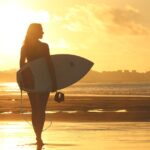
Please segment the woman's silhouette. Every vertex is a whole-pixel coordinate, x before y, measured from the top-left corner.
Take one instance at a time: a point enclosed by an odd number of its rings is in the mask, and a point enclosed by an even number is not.
[[[27,63],[34,60],[38,58],[44,57],[47,62],[49,66],[49,70],[51,74],[51,76],[53,83],[53,91],[57,90],[56,89],[56,84],[55,73],[52,62],[51,63],[50,57],[49,48],[48,44],[42,42],[38,39],[42,39],[43,35],[44,31],[43,33],[42,25],[38,23],[31,23],[27,31],[25,39],[21,49],[20,63],[20,67],[22,67],[27,61]],[[45,112],[46,106],[48,99],[49,96],[49,92],[28,92],[28,95],[32,109],[32,122],[34,130],[34,131],[36,135],[37,144],[39,145],[43,145],[43,142],[41,136],[45,120]]]

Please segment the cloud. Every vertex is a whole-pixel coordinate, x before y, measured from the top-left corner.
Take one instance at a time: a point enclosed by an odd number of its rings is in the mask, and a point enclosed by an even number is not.
[[[145,35],[149,33],[149,29],[142,23],[142,17],[144,17],[140,14],[139,10],[131,6],[127,6],[127,7],[121,9],[119,8],[115,8],[105,5],[100,5],[88,4],[86,5],[78,5],[71,8],[69,10],[66,15],[62,18],[63,22],[64,28],[70,31],[75,32],[98,32],[104,30],[102,31],[109,32],[115,34],[124,34],[141,35]]]
[[[108,10],[106,10],[101,19],[101,16],[97,18],[101,20],[102,19],[105,23],[105,19],[103,20],[104,16],[106,18],[108,18],[108,24],[106,24],[108,30],[113,32],[120,33],[130,34],[139,35],[143,35],[148,34],[149,31],[147,27],[142,24],[142,16],[138,10],[130,6],[127,7],[123,9],[115,8],[111,8]]]
[[[98,5],[94,4],[88,4],[84,5],[79,5],[73,6],[66,11],[66,13],[59,16],[52,14],[51,19],[51,27],[55,27],[51,29],[51,35],[53,35],[53,40],[57,42],[62,38],[67,42],[70,48],[82,50],[82,51],[86,50],[86,54],[90,56],[92,52],[89,50],[94,49],[100,54],[100,48],[105,50],[102,52],[106,58],[110,53],[110,48],[117,52],[112,54],[118,54],[122,51],[123,54],[127,49],[131,49],[133,51],[137,44],[137,40],[141,41],[140,40],[149,34],[149,30],[143,22],[142,19],[142,15],[139,10],[135,8],[130,6],[126,6],[125,8],[115,8],[109,5],[103,4]],[[140,45],[139,41],[138,45]],[[94,58],[94,54],[93,55]]]
[[[89,15],[86,9],[86,8],[80,6],[76,6],[74,7],[69,9],[68,13],[65,15],[63,19],[64,27],[65,28],[71,31],[76,32],[85,32],[90,30],[89,22],[88,17],[89,19]]]

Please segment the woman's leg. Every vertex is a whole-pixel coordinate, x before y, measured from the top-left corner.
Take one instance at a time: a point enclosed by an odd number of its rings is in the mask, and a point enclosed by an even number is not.
[[[32,123],[35,134],[37,133],[37,126],[36,128],[37,124],[36,126],[37,122],[37,117],[36,112],[37,108],[36,103],[36,94],[34,93],[28,93],[28,96],[30,101],[32,113]]]
[[[38,99],[37,97],[38,100],[37,105],[38,111],[37,112],[38,122],[37,120],[38,124],[37,126],[38,130],[38,133],[37,138],[41,139],[41,136],[44,125],[45,119],[45,113],[47,101],[48,101],[49,93],[41,93],[40,95],[39,93]]]
[[[39,141],[42,142],[41,137],[42,132],[45,120],[45,113],[47,101],[48,101],[49,93],[28,93],[32,109],[32,122],[35,133],[36,134],[37,142]]]

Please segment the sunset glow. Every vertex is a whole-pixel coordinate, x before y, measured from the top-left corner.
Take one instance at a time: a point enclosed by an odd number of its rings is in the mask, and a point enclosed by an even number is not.
[[[43,41],[48,43],[51,50],[51,54],[62,53],[76,54],[89,59],[95,63],[93,70],[102,71],[126,70],[124,69],[141,71],[141,72],[150,70],[149,58],[150,52],[149,53],[150,45],[149,43],[150,39],[150,31],[149,10],[148,8],[149,2],[145,0],[141,1],[135,0],[134,1],[126,0],[119,1],[115,0],[106,1],[102,0],[93,0],[84,1],[74,0],[70,1],[66,0],[47,0],[43,1],[27,0],[20,1],[16,0],[12,1],[8,1],[4,2],[0,2],[0,16],[1,20],[0,29],[0,39],[1,43],[0,48],[0,70],[7,70],[9,69],[18,68],[18,63],[20,51],[20,48],[24,39],[28,25],[33,22],[38,22],[42,23],[44,30],[44,34]]]
[[[20,53],[20,49],[24,39],[24,37],[26,33],[27,28],[31,22],[36,22],[45,23],[49,21],[49,15],[46,10],[45,12],[44,10],[34,11],[31,9],[29,9],[18,3],[5,3],[7,4],[0,5],[0,19],[1,17],[0,31],[1,35],[0,36],[1,46],[0,44],[0,49],[1,57],[4,58],[0,60],[1,69],[7,70],[8,69],[18,67],[18,58]],[[17,57],[17,62],[16,60]],[[6,61],[5,59],[6,57]]]

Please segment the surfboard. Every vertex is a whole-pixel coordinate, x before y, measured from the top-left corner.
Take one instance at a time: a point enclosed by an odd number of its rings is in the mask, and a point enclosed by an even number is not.
[[[56,78],[57,86],[57,90],[59,90],[67,87],[75,83],[81,79],[82,77],[86,75],[93,65],[93,62],[85,58],[79,56],[67,54],[58,54],[56,55],[51,55],[50,58],[52,61],[54,66]],[[45,59],[43,58],[39,58],[24,65],[21,69],[17,71],[17,82],[21,90],[29,92],[51,92],[52,90],[52,86],[51,75],[48,69],[48,66]]]

